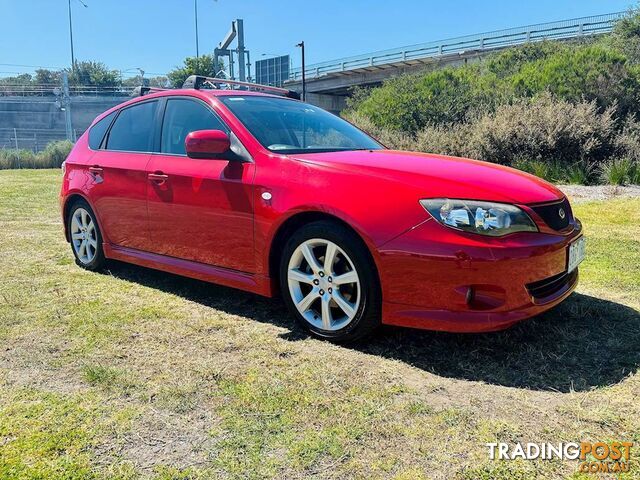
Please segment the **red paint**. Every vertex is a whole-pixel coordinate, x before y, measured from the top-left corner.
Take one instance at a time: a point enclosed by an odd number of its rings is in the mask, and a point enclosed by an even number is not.
[[[575,220],[562,232],[553,231],[528,206],[559,201],[564,196],[557,188],[538,178],[506,167],[467,159],[385,150],[282,155],[265,150],[216,97],[239,92],[202,90],[172,90],[130,100],[126,105],[151,98],[178,95],[199,98],[220,116],[250,154],[253,162],[242,162],[225,158],[229,137],[222,131],[203,131],[188,135],[187,151],[210,154],[210,160],[155,153],[139,154],[89,150],[86,134],[81,137],[67,160],[61,195],[62,205],[74,194],[81,195],[93,206],[105,240],[105,256],[271,296],[276,293],[274,275],[269,264],[272,243],[279,229],[293,215],[308,212],[321,212],[347,222],[362,238],[373,256],[382,286],[384,323],[449,331],[488,331],[502,328],[539,313],[562,301],[575,287],[575,282],[565,286],[541,304],[533,299],[524,286],[565,271],[568,244],[580,235],[580,226]],[[438,224],[419,203],[419,199],[445,197],[514,203],[527,211],[539,227],[539,233],[518,233],[496,238],[459,232]],[[471,285],[477,295],[468,304],[465,295]],[[272,193],[269,201],[261,197],[264,192]],[[103,172],[90,172],[90,167],[101,168]],[[243,91],[244,95],[262,95]]]
[[[207,159],[215,158],[220,155],[226,153],[230,148],[230,140],[228,135],[224,132],[220,130],[202,130],[192,132],[188,134],[185,141],[186,153],[190,158]]]

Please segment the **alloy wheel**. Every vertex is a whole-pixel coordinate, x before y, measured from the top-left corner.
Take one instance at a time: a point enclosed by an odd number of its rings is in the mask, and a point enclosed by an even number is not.
[[[327,331],[339,330],[347,326],[355,317],[359,307],[361,295],[360,279],[352,261],[343,249],[329,240],[315,238],[304,241],[294,251],[290,259],[287,271],[288,287],[295,307],[305,320],[315,327]]]
[[[97,233],[94,221],[88,211],[81,207],[74,211],[71,222],[71,238],[74,251],[77,257],[82,264],[86,265],[92,262],[96,256],[98,245]]]

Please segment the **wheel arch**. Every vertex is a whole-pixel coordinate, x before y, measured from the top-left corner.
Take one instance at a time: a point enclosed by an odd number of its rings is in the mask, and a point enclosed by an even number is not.
[[[77,192],[70,192],[66,197],[63,204],[62,211],[65,238],[67,242],[70,242],[68,227],[68,217],[71,209],[75,203],[81,200],[86,202],[91,208],[96,218],[97,223],[104,240],[105,237],[100,220],[96,211],[89,199],[81,193]]]
[[[273,285],[279,285],[280,263],[284,247],[289,237],[296,231],[310,223],[324,220],[336,223],[344,227],[349,230],[361,241],[364,248],[371,261],[379,286],[380,284],[380,277],[376,257],[372,248],[372,243],[366,240],[364,236],[355,228],[346,221],[335,215],[326,212],[318,211],[304,211],[292,215],[280,224],[272,238],[269,249],[268,268],[269,276],[272,280]]]

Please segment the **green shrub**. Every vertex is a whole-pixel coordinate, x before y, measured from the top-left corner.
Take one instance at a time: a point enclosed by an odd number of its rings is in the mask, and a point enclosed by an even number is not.
[[[629,158],[619,158],[617,159],[613,159],[603,164],[600,173],[602,183],[614,185],[623,185],[636,182],[638,181],[638,164]]]
[[[473,138],[473,122],[441,125],[428,126],[417,133],[416,138],[416,150],[425,152],[464,157],[479,158],[479,152],[476,144]]]
[[[416,150],[415,145],[415,141],[411,136],[401,132],[388,129],[377,126],[367,117],[359,113],[352,111],[348,111],[343,113],[344,118],[360,128],[376,139],[386,147],[391,149],[402,150]]]
[[[563,100],[554,99],[551,95],[546,94],[532,100],[521,99],[512,104],[498,107],[495,112],[486,114],[463,123],[427,127],[416,134],[416,148],[421,151],[469,157],[509,165],[516,159],[538,160],[548,162],[552,159],[570,170],[572,177],[588,177],[594,165],[598,165],[617,151],[614,121],[612,108],[600,114],[594,102],[581,102],[573,104]]]
[[[634,162],[634,167],[631,173],[630,174],[630,178],[629,183],[635,185],[640,185],[640,164],[639,160]]]
[[[574,104],[563,100],[554,99],[551,95],[545,94],[533,100],[519,100],[510,105],[504,105],[497,108],[495,113],[486,115],[471,124],[471,139],[474,143],[479,158],[498,163],[508,164],[515,158],[526,158],[534,160],[546,160],[553,159],[565,165],[571,165],[577,162],[588,163],[599,163],[611,155],[615,150],[615,122],[612,108],[599,113],[595,103],[582,101]]]
[[[516,159],[512,164],[513,167],[531,174],[551,182],[555,182],[558,181],[557,168],[556,164],[539,160]]]
[[[533,99],[519,99],[512,104],[499,106],[495,111],[471,118],[467,122],[429,126],[418,131],[414,137],[376,126],[369,118],[356,112],[349,113],[347,117],[357,125],[381,139],[384,144],[394,148],[474,158],[514,166],[551,181],[586,184],[596,179],[598,167],[622,149],[621,142],[616,133],[612,107],[600,113],[595,103],[583,101],[575,103],[557,99],[548,93]],[[628,127],[625,142],[631,147],[636,134],[634,124]]]
[[[377,126],[413,134],[429,126],[463,122],[480,113],[490,113],[498,106],[508,104],[522,98],[533,98],[548,92],[559,98],[575,103],[593,100],[601,111],[613,107],[621,115],[638,112],[638,93],[640,89],[640,65],[634,65],[618,50],[592,40],[566,44],[546,42],[515,47],[493,55],[480,64],[451,67],[390,79],[378,88],[360,91],[349,104],[350,109],[368,117]]]
[[[44,150],[36,154],[29,150],[0,149],[0,169],[35,168],[33,169],[44,168],[59,168],[68,155],[74,145],[70,141],[55,141],[48,144]]]
[[[33,168],[32,166],[35,162],[36,156],[32,151],[28,150],[2,149],[4,150],[0,150],[0,168],[4,169],[27,168]]]
[[[486,71],[494,74],[499,78],[507,78],[519,72],[523,66],[529,63],[544,60],[572,46],[569,44],[550,41],[543,41],[541,42],[529,43],[518,47],[510,48],[487,57],[486,64]]]
[[[594,168],[591,164],[578,162],[578,163],[569,166],[566,170],[565,175],[561,178],[562,183],[581,185],[585,185],[590,184],[594,176]]]
[[[627,157],[636,162],[640,161],[640,123],[636,120],[635,116],[629,116],[624,121],[621,129],[616,138],[616,142],[617,156],[622,157]]]
[[[370,90],[367,95],[361,94],[350,102],[350,109],[369,118],[376,126],[405,132],[412,135],[427,125],[457,122],[464,121],[472,110],[491,108],[496,99],[496,89],[486,85],[493,83],[493,77],[488,76],[480,77],[478,65],[455,68],[446,68],[419,75],[407,75],[387,80],[382,87]]]
[[[559,98],[575,102],[583,100],[595,100],[598,106],[602,108],[616,106],[622,114],[631,111],[637,111],[636,93],[640,86],[637,69],[628,65],[625,55],[600,45],[589,45],[577,47],[560,49],[558,53],[543,59],[525,64],[510,80],[516,97],[530,97],[549,91]]]
[[[636,8],[629,11],[628,15],[616,22],[612,34],[604,39],[604,43],[623,53],[630,62],[634,64],[640,63],[640,10]]]
[[[38,156],[41,160],[42,166],[37,168],[51,168],[60,167],[69,154],[73,147],[73,143],[67,140],[62,141],[56,141],[49,143],[43,151],[38,154]]]

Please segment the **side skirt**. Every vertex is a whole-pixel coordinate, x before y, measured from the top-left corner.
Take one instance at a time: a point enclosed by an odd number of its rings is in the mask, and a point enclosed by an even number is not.
[[[263,275],[257,275],[181,259],[104,243],[104,253],[107,258],[134,264],[183,276],[247,291],[268,297],[273,297],[275,293],[271,279]]]

